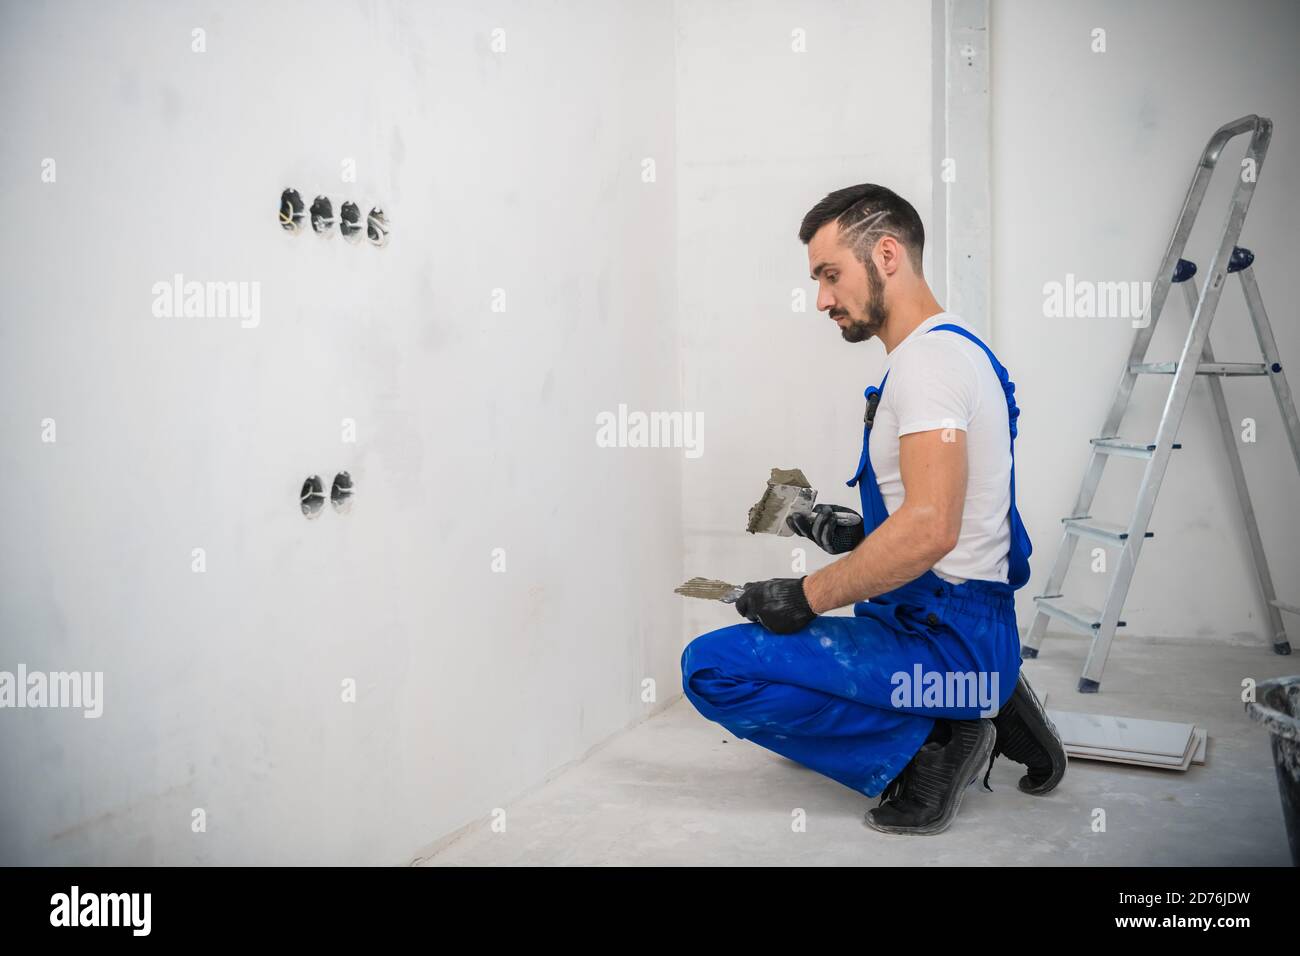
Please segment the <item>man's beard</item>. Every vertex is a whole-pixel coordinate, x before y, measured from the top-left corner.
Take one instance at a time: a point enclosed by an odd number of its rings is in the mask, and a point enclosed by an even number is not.
[[[843,339],[852,343],[864,341],[878,334],[890,315],[884,301],[884,286],[883,279],[871,260],[866,263],[868,273],[869,297],[866,306],[867,320],[850,319],[849,323],[841,330]]]

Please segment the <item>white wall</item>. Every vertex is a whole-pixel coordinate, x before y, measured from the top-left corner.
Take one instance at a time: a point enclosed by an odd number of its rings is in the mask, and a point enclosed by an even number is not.
[[[762,4],[677,0],[678,288],[685,406],[703,411],[710,432],[707,453],[684,463],[683,499],[687,573],[739,582],[799,574],[792,569],[792,548],[805,545],[809,573],[831,560],[803,539],[747,535],[747,509],[760,496],[771,467],[801,467],[824,501],[858,506],[858,490],[846,487],[861,454],[862,390],[883,375],[883,348],[876,342],[850,347],[815,304],[816,290],[797,231],[806,211],[833,189],[864,182],[886,184],[910,200],[927,224],[931,221],[932,158],[930,6],[873,2]],[[691,601],[685,638],[740,621],[733,608]],[[792,30],[804,29],[807,53],[792,52]],[[806,292],[806,312],[791,310],[795,289]]]
[[[1012,372],[1022,404],[1017,459],[1018,499],[1035,545],[1033,580],[1018,593],[1021,624],[1028,626],[1059,542],[1059,519],[1068,513],[1133,338],[1129,319],[1044,318],[1042,286],[1070,274],[1097,281],[1154,280],[1200,152],[1216,127],[1252,112],[1274,120],[1273,137],[1240,242],[1257,253],[1255,269],[1292,388],[1300,387],[1300,334],[1294,318],[1300,278],[1295,267],[1300,200],[1293,187],[1300,172],[1300,71],[1295,54],[1300,8],[1289,2],[1186,0],[1138,3],[995,0],[992,9],[993,347]],[[1155,510],[1124,614],[1131,635],[1186,635],[1264,643],[1266,631],[1247,544],[1207,385],[1197,382]],[[1279,597],[1300,600],[1300,484],[1272,391],[1262,379],[1228,379],[1224,387],[1233,418],[1257,420],[1257,442],[1240,446]],[[1231,184],[1248,136],[1228,146],[1188,248],[1204,275],[1223,226]],[[1238,280],[1230,278],[1210,336],[1219,361],[1260,361]],[[1108,465],[1093,514],[1116,521],[1130,516],[1143,465],[1117,459]],[[1121,433],[1136,439],[1153,437],[1170,380],[1149,375],[1140,382]],[[1157,328],[1148,360],[1176,360],[1189,324],[1183,298],[1175,288]],[[1100,608],[1109,575],[1091,574],[1089,548],[1080,547],[1065,588],[1067,595]],[[1093,28],[1106,30],[1106,52],[1091,52]],[[1283,615],[1294,643],[1300,622]]]
[[[668,4],[249,3],[5,5],[0,16],[0,98],[7,131],[0,141],[4,326],[0,327],[0,468],[6,483],[0,550],[0,669],[104,671],[104,715],[14,709],[0,713],[0,863],[401,862],[446,833],[485,817],[557,768],[668,702],[679,687],[681,605],[668,594],[681,572],[680,449],[597,449],[594,422],[602,409],[675,409],[672,7]],[[395,225],[388,249],[281,233],[275,217],[283,186],[383,203]],[[261,282],[261,325],[241,329],[238,319],[154,318],[151,285],[178,272],[190,279]],[[304,520],[296,502],[303,478],[350,470],[357,487],[354,513]],[[344,157],[357,160],[356,186],[339,182]],[[658,681],[658,705],[641,702],[642,679]],[[57,182],[40,182],[42,158],[56,158]],[[356,444],[340,441],[341,419],[357,420]],[[506,574],[491,573],[491,550],[506,548]],[[191,833],[191,810],[206,809],[207,833]],[[357,681],[357,703],[340,702],[342,679]],[[207,52],[191,52],[192,28],[206,28]],[[494,27],[506,29],[507,53],[490,52]],[[642,182],[642,158],[657,159],[657,182]],[[42,419],[57,421],[57,443],[41,442]],[[206,549],[207,573],[191,572],[193,548]],[[491,312],[492,289],[506,289],[507,312]]]

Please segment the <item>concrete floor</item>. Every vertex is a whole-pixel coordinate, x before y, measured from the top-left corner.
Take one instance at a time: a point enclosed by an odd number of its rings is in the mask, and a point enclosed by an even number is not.
[[[438,866],[491,865],[1290,865],[1268,733],[1245,716],[1240,698],[1243,677],[1259,679],[1300,672],[1300,661],[1257,645],[1208,644],[1203,641],[1127,639],[1114,643],[1100,695],[1079,695],[1074,689],[1087,649],[1086,639],[1051,635],[1044,644],[1044,656],[1024,665],[1036,691],[1050,693],[1048,708],[1192,722],[1209,730],[1208,763],[1182,773],[1073,760],[1059,788],[1043,798],[1018,792],[1019,765],[999,757],[991,776],[992,794],[976,784],[967,790],[957,819],[943,835],[916,837],[880,834],[863,824],[863,814],[878,802],[730,733],[700,716],[685,698],[604,744],[584,759],[507,808],[507,833],[493,833],[485,817],[417,863]],[[1092,832],[1094,807],[1106,810],[1106,832]],[[806,811],[806,832],[791,830],[795,808]]]

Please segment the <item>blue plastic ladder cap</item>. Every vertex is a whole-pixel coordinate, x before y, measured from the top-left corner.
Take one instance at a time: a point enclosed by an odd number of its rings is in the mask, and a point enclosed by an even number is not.
[[[1243,270],[1251,266],[1254,259],[1254,253],[1247,249],[1242,247],[1234,247],[1228,266],[1227,270],[1229,274]]]
[[[1025,646],[1021,646],[1021,660],[1036,659],[1038,656],[1038,649],[1036,648]]]
[[[1196,274],[1197,266],[1193,262],[1180,258],[1177,263],[1174,271],[1172,281],[1175,283],[1181,283],[1191,278]]]
[[[1081,677],[1077,688],[1079,693],[1098,693],[1100,688],[1100,682],[1089,679],[1085,677]]]

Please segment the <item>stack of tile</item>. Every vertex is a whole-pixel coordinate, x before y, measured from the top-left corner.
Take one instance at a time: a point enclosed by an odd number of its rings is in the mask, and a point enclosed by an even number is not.
[[[1048,709],[1048,715],[1057,728],[1068,757],[1184,771],[1192,764],[1205,764],[1208,732],[1191,724],[1105,715],[1081,713]]]

